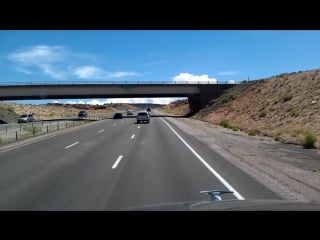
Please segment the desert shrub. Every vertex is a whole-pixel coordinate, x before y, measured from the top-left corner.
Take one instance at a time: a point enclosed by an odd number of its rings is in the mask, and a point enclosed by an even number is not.
[[[282,102],[285,102],[291,100],[293,96],[290,94],[285,93],[281,95],[280,98]]]
[[[239,131],[240,129],[240,128],[236,126],[232,126],[232,130],[235,131]]]
[[[300,109],[296,107],[294,107],[290,109],[291,116],[296,117],[298,117],[300,114]]]
[[[232,127],[228,120],[224,119],[220,121],[220,126],[221,126],[225,128],[232,128]]]
[[[314,143],[318,140],[317,139],[314,133],[313,133],[309,131],[305,131],[304,135],[302,139],[302,142],[301,143],[303,147],[308,149],[312,148],[316,148],[315,147]]]
[[[16,113],[15,112],[13,107],[8,107],[7,110],[12,113]]]
[[[248,131],[248,135],[251,136],[255,136],[260,134],[260,131],[256,129],[252,129]]]

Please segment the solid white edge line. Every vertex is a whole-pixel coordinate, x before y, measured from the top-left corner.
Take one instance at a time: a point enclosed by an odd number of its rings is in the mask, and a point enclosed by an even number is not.
[[[228,183],[224,178],[207,163],[191,146],[174,130],[161,116],[160,118],[175,134],[189,149],[207,168],[210,172],[214,174],[217,179],[230,191],[234,192],[233,195],[239,200],[245,200],[245,198]]]
[[[135,136],[134,133],[131,137],[132,140]]]
[[[115,162],[112,167],[112,169],[115,169],[123,157],[123,155],[120,155]]]
[[[100,133],[104,132],[104,129],[103,129],[99,131],[97,132]]]
[[[64,148],[67,149],[79,143],[80,142],[76,142],[72,144]]]

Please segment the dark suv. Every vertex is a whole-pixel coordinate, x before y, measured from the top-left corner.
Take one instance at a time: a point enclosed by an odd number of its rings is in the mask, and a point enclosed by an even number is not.
[[[123,119],[123,114],[119,112],[117,113],[115,113],[113,117],[113,119]]]
[[[79,112],[78,115],[79,118],[87,117],[88,114],[87,111],[83,110]]]

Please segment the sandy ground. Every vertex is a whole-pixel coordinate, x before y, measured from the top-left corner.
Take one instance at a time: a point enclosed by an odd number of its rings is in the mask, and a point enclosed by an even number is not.
[[[182,130],[198,139],[199,141],[208,146],[220,154],[227,160],[251,176],[284,199],[316,202],[320,202],[320,151],[315,149],[310,150],[304,149],[299,146],[285,144],[277,142],[270,138],[257,136],[249,136],[243,132],[237,132],[227,129],[202,121],[186,118],[167,118]]]

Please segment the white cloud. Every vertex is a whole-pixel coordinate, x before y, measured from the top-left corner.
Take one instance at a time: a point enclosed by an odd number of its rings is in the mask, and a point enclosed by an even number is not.
[[[219,72],[219,75],[225,75],[223,76],[228,75],[236,75],[241,74],[241,72],[233,71],[223,71]]]
[[[68,54],[67,50],[60,46],[49,46],[40,45],[36,46],[33,46],[23,50],[19,50],[13,53],[8,56],[9,60],[18,63],[19,66],[15,69],[26,74],[32,74],[30,70],[26,68],[34,66],[40,69],[44,73],[55,79],[62,79],[66,77],[66,72],[61,70],[57,69],[57,64],[63,62]]]
[[[88,101],[76,100],[78,101],[72,100],[70,100],[64,103],[69,104],[81,104],[100,105],[114,103],[133,103],[131,104],[140,103],[159,104],[167,104],[174,101],[185,99],[188,99],[186,98],[171,98],[168,97],[164,98],[119,98],[101,99],[92,99]],[[58,103],[58,101],[52,101],[52,103]]]
[[[49,46],[39,45],[37,46],[33,46],[28,48],[24,50],[19,50],[9,55],[9,59],[26,65],[37,65],[49,63],[55,63],[63,60],[67,52],[66,51],[63,47],[57,46]]]
[[[116,78],[129,76],[133,76],[138,75],[134,72],[112,72],[110,73],[109,74],[109,78],[115,77]]]
[[[39,66],[42,70],[45,73],[53,78],[58,79],[64,79],[66,75],[66,73],[60,70],[56,69],[55,68],[55,67],[49,64],[40,64]]]
[[[86,104],[95,105],[102,105],[108,102],[105,100],[101,100],[93,99],[91,100],[86,102]]]
[[[67,101],[66,104],[85,104],[85,102],[80,100],[76,101]]]
[[[11,54],[9,54],[8,59],[16,63],[15,70],[26,74],[32,74],[31,70],[38,69],[43,73],[55,79],[66,79],[71,76],[75,76],[81,79],[103,79],[118,78],[139,75],[135,72],[131,71],[121,71],[109,72],[99,67],[87,65],[82,66],[76,63],[82,62],[85,60],[92,62],[92,59],[96,59],[98,57],[91,54],[70,52],[65,48],[61,46],[56,46],[36,45],[24,49],[20,49]]]
[[[33,74],[31,73],[32,72],[28,70],[21,67],[17,67],[16,69],[15,67],[15,70],[26,74],[29,75]]]
[[[126,72],[122,71],[116,72],[108,72],[100,68],[93,66],[81,66],[76,68],[71,72],[80,79],[103,79],[118,78],[122,77],[138,75],[134,72]]]
[[[96,67],[92,66],[80,66],[82,67],[77,67],[77,68],[73,70],[73,74],[77,76],[79,78],[101,78],[103,75],[103,71],[100,69]]]
[[[228,84],[236,84],[236,81],[234,80],[230,80],[229,79]]]
[[[182,99],[186,99],[184,98],[114,98],[112,99],[108,99],[107,98],[106,103],[142,103],[159,104],[167,104],[174,101]]]
[[[193,83],[202,82],[206,82],[217,83],[217,79],[213,78],[209,78],[207,74],[201,75],[195,75],[188,73],[180,73],[180,74],[174,77],[173,80],[173,81],[180,82],[188,82]]]

